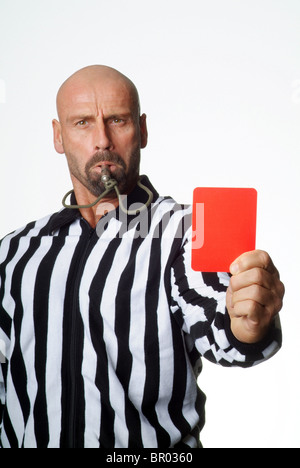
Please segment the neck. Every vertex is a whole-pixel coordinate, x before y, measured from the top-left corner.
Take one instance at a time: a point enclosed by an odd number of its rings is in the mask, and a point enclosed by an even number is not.
[[[119,204],[118,197],[116,195],[112,198],[107,197],[100,200],[97,204],[92,207],[86,208],[78,208],[83,218],[89,223],[92,228],[95,228],[100,218],[109,212],[115,210]],[[74,192],[76,199],[77,205],[88,205],[94,202],[98,198],[94,196],[83,186],[73,181]]]
[[[79,210],[83,218],[88,222],[90,226],[94,229],[96,228],[97,224],[102,217],[109,212],[115,210],[119,204],[118,199],[102,199],[98,204],[91,208],[82,208]],[[81,201],[79,199],[79,204],[86,204],[85,200]]]

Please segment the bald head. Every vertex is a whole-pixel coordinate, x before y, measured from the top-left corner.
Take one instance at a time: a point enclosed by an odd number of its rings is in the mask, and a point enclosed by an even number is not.
[[[92,65],[79,70],[69,77],[61,86],[57,95],[57,108],[58,116],[61,121],[64,117],[64,111],[66,107],[66,103],[71,101],[76,97],[80,96],[80,93],[88,88],[92,90],[102,89],[104,93],[110,92],[114,89],[120,90],[127,95],[132,104],[133,113],[138,117],[140,113],[140,105],[138,92],[132,81],[124,75],[115,69],[104,65]]]
[[[104,189],[100,182],[102,168],[103,164],[108,165],[119,185],[120,193],[129,193],[136,183],[139,176],[140,150],[147,145],[148,134],[145,114],[140,115],[138,92],[131,80],[113,68],[101,65],[84,67],[72,75],[61,85],[57,95],[57,109],[59,120],[53,119],[52,123],[55,149],[58,153],[66,155],[77,201],[86,199]]]

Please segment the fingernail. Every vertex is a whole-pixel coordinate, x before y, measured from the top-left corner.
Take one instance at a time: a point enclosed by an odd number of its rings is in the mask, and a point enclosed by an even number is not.
[[[230,267],[230,270],[231,274],[235,275],[236,274],[238,273],[239,269],[239,267],[237,263],[233,263]]]

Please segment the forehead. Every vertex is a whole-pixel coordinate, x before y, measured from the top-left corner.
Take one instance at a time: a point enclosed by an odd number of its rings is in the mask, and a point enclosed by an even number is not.
[[[114,112],[134,112],[135,104],[135,100],[129,87],[121,80],[114,80],[84,81],[78,80],[67,84],[61,91],[58,101],[58,110],[61,118],[68,118],[69,114],[85,112],[102,113],[104,114]]]

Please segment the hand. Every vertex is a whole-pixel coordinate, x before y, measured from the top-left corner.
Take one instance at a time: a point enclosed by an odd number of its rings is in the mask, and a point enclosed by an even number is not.
[[[254,343],[262,340],[267,333],[274,318],[282,308],[282,303],[285,290],[283,283],[280,281],[279,274],[270,257],[266,252],[259,250],[255,250],[243,254],[234,261],[229,268],[232,275],[226,297],[226,304],[231,320],[231,328],[233,333],[238,340],[245,343]]]

